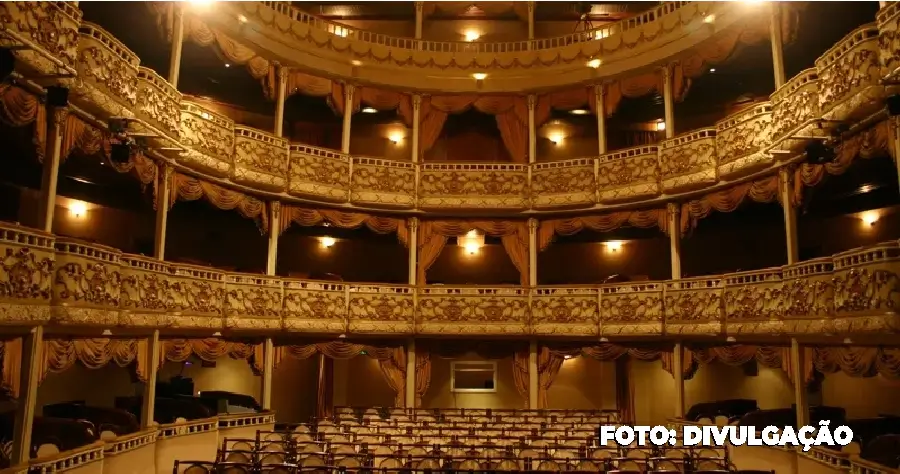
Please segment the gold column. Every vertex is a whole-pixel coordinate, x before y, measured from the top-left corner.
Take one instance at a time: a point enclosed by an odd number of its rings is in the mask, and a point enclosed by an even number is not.
[[[782,32],[781,26],[782,15],[782,9],[781,2],[770,2],[771,8],[771,12],[770,33],[775,81],[775,86],[776,90],[782,86],[786,81],[784,65]]]
[[[537,142],[535,118],[536,96],[532,94],[527,97],[528,117],[528,128],[529,138],[528,146],[529,144],[528,152],[529,156],[528,159],[529,163],[536,163],[536,146]]]
[[[343,119],[341,152],[349,155],[350,151],[351,126],[353,111],[353,96],[355,87],[351,84],[345,84],[344,95],[344,114]]]
[[[405,395],[404,400],[406,408],[416,408],[416,348],[415,339],[410,339],[407,344],[406,382],[405,389]]]
[[[681,247],[680,206],[676,203],[667,203],[667,228],[670,240],[671,269],[672,279],[681,279]]]
[[[533,287],[537,286],[538,282],[537,277],[537,262],[538,244],[537,240],[538,220],[533,218],[528,219],[529,239],[529,274],[528,281],[530,286]]]
[[[261,403],[263,410],[271,410],[273,378],[275,351],[274,343],[272,337],[267,337],[264,342],[264,363],[262,377],[262,398]]]
[[[43,327],[38,326],[31,329],[27,335],[23,336],[22,361],[20,379],[20,393],[16,409],[13,433],[13,444],[10,456],[10,465],[28,464],[30,457],[30,449],[32,438],[32,432],[36,406],[40,365],[42,361]]]
[[[182,5],[179,3],[173,3],[174,23],[173,22],[172,41],[169,70],[168,82],[176,88],[178,87],[184,34],[184,14]]]
[[[799,262],[796,209],[792,202],[792,197],[793,187],[791,170],[787,167],[783,167],[779,169],[779,198],[782,204],[785,227],[786,244],[787,252],[787,260],[788,264],[793,264]]]
[[[64,107],[50,109],[48,125],[47,147],[42,166],[42,175],[40,203],[39,228],[47,232],[52,232],[52,228],[56,203],[58,181],[61,158],[61,147],[68,110]]]
[[[286,89],[289,73],[289,69],[283,66],[278,66],[278,92],[276,105],[275,126],[274,134],[279,137],[284,137],[283,129],[284,121],[284,112],[286,96]]]
[[[667,65],[663,68],[664,82],[664,89],[663,94],[664,98],[665,122],[665,134],[667,139],[674,137],[675,128],[674,119],[674,88],[673,73],[671,65]]]
[[[417,266],[418,262],[417,245],[417,232],[419,221],[417,217],[413,217],[408,220],[407,226],[409,230],[408,247],[409,256],[408,261],[408,285],[417,285]]]
[[[280,202],[274,201],[269,202],[269,235],[267,253],[267,257],[266,274],[270,276],[276,275],[277,269],[277,261],[278,241],[281,229],[281,222],[280,218],[281,210],[281,206]]]
[[[673,351],[673,376],[675,383],[675,417],[679,419],[683,419],[685,414],[684,393],[684,353],[682,343],[675,343]]]
[[[605,85],[595,85],[595,109],[597,118],[598,136],[598,149],[599,155],[603,155],[607,153],[606,125],[605,108]]]
[[[154,422],[155,404],[155,398],[157,381],[157,377],[160,361],[160,351],[159,330],[154,330],[152,334],[147,338],[147,375],[143,390],[141,414],[141,427],[146,429],[152,427]]]
[[[790,362],[792,372],[794,375],[794,388],[796,411],[796,421],[798,427],[808,425],[808,409],[806,383],[806,375],[803,370],[804,365],[802,348],[796,338],[791,338]]]
[[[528,372],[529,376],[528,395],[528,404],[530,409],[534,410],[539,408],[538,404],[539,376],[538,369],[538,356],[537,352],[538,348],[537,340],[531,340],[529,346],[529,361]]]
[[[423,30],[423,16],[424,2],[420,1],[414,2],[415,8],[415,40],[422,40]]]
[[[420,124],[421,94],[414,94],[412,99],[413,111],[413,126],[411,142],[411,161],[416,164],[419,160],[419,146]]]
[[[535,16],[534,18],[536,3],[535,1],[527,1],[528,19],[528,38],[529,42],[528,47],[529,51],[533,47],[531,42],[535,39]]]
[[[171,180],[173,169],[165,163],[159,163],[158,168],[158,184],[156,200],[156,213],[154,243],[154,257],[160,260],[164,260],[165,256],[166,239],[167,231],[167,220],[171,191]]]

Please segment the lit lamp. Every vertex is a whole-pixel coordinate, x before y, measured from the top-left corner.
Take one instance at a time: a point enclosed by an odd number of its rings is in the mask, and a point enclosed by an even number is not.
[[[548,139],[555,145],[560,145],[563,141],[565,137],[562,133],[553,133],[549,135],[548,134]]]
[[[320,239],[320,243],[323,248],[329,248],[333,246],[336,242],[336,239],[332,237],[325,236]]]
[[[208,8],[214,2],[211,0],[189,0],[189,3],[196,9],[204,10]]]
[[[86,203],[79,201],[72,201],[69,206],[69,210],[73,217],[79,218],[85,215],[87,211],[87,207]]]
[[[604,243],[606,250],[612,253],[615,253],[621,250],[623,245],[622,241],[609,241]]]
[[[874,226],[880,218],[878,211],[867,211],[862,214],[862,219],[864,223],[870,226]]]
[[[599,68],[602,62],[600,59],[591,59],[586,63],[587,67],[596,69]]]
[[[396,145],[397,144],[401,141],[402,141],[404,137],[402,133],[400,132],[391,132],[388,136],[389,141]]]
[[[485,240],[484,235],[480,234],[475,230],[472,230],[463,236],[457,238],[457,245],[464,248],[467,254],[472,255],[477,254],[480,248],[484,246]]]
[[[485,73],[473,73],[472,76],[475,80],[480,81],[484,80],[487,76],[487,74]]]
[[[666,122],[661,120],[656,123],[656,130],[659,131],[665,131],[666,129]]]
[[[468,30],[464,32],[464,37],[466,41],[471,42],[477,41],[480,37],[481,36],[479,32],[475,30]]]

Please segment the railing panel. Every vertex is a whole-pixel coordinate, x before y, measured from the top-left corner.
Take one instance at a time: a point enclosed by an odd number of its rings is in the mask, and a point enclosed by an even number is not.
[[[820,258],[782,267],[782,294],[784,325],[786,332],[802,334],[829,333],[834,331],[832,320],[834,313],[834,291],[833,260],[829,258]]]
[[[664,284],[657,282],[631,282],[600,287],[600,335],[605,336],[658,336],[663,334],[664,317],[663,310],[663,292]]]
[[[725,275],[725,330],[728,335],[747,334],[779,334],[783,332],[782,316],[784,307],[782,292],[782,273],[781,268],[735,273]]]
[[[595,204],[597,199],[597,186],[595,178],[595,158],[580,158],[578,159],[533,164],[532,168],[531,189],[532,200],[531,204],[534,209],[547,209],[586,206]]]
[[[283,326],[285,330],[290,331],[316,333],[345,333],[347,328],[347,318],[348,286],[342,283],[307,281],[288,279],[283,279],[284,291]]]
[[[224,272],[215,269],[183,264],[173,264],[170,291],[175,311],[170,317],[173,327],[180,328],[215,329],[222,329],[224,325],[224,316],[223,311],[226,297]]]
[[[718,178],[723,179],[729,179],[742,177],[764,169],[770,166],[773,161],[772,155],[765,152],[767,147],[772,143],[773,124],[772,119],[772,103],[764,102],[747,108],[730,116],[716,124],[716,150],[718,165]]]
[[[656,197],[661,195],[659,177],[659,149],[656,145],[631,148],[601,156],[599,160],[597,180],[597,185],[599,189],[599,201],[604,204],[638,200]]]
[[[402,162],[363,157],[352,157],[351,202],[358,204],[400,208],[407,208],[414,207],[416,203],[416,166],[410,162]]]
[[[896,242],[888,242],[878,245],[844,252],[834,256],[834,280],[835,330],[839,332],[878,332],[900,329],[900,317],[897,313],[900,303],[900,245]]]
[[[51,309],[51,298],[54,290],[55,270],[55,237],[50,234],[0,221],[0,315],[0,324],[40,324],[50,320]]]
[[[235,126],[234,182],[251,186],[257,189],[278,192],[283,192],[287,189],[289,156],[289,142],[285,139],[260,130],[242,126]]]
[[[667,334],[692,335],[718,335],[722,333],[722,324],[724,320],[724,306],[723,302],[724,288],[724,280],[720,277],[699,277],[695,278],[677,280],[666,282],[664,298],[665,320],[665,329]]]
[[[178,140],[180,136],[180,126],[182,94],[173,86],[151,69],[140,66],[137,75],[137,105],[135,112],[135,117],[169,138]],[[169,144],[162,141],[151,139],[151,143],[157,146],[168,146]]]
[[[425,209],[482,209],[486,208],[503,209],[525,209],[529,208],[528,191],[528,166],[519,164],[483,163],[428,163],[420,165],[420,176],[418,194],[418,207]]]
[[[896,83],[900,77],[900,5],[895,2],[885,2],[884,6],[880,8],[876,15],[877,23],[877,29],[879,33],[879,45],[880,59],[882,66],[882,73],[885,81]]]
[[[811,68],[801,72],[771,94],[770,99],[772,106],[772,143],[776,145],[779,152],[775,154],[775,158],[783,160],[791,158],[809,142],[809,137],[823,134],[823,129],[817,125],[820,117],[818,70]]]
[[[100,112],[110,115],[132,117],[137,104],[139,58],[118,40],[99,26],[89,23],[82,23],[79,28],[78,59],[76,66],[79,77],[72,92],[84,101],[82,105],[86,107],[92,112]]]
[[[661,143],[659,157],[659,171],[662,190],[666,193],[676,193],[698,189],[717,183],[716,130],[711,128],[690,132],[671,139],[665,140]]]
[[[75,74],[78,60],[79,27],[82,19],[82,14],[76,2],[4,2],[0,7],[0,15],[4,20],[4,35],[10,39],[1,41],[4,46],[24,45],[28,47],[16,52],[16,59],[38,74],[55,75],[63,71]]]
[[[278,278],[261,275],[241,274],[234,273],[225,275],[225,305],[224,309],[225,327],[233,329],[268,330],[279,330],[282,326],[283,290],[282,281]]]
[[[181,101],[180,130],[181,144],[188,148],[179,156],[178,161],[185,166],[220,177],[228,177],[232,176],[234,164],[234,123],[231,119],[189,101]]]
[[[152,327],[166,327],[171,325],[170,314],[175,310],[175,306],[170,288],[173,283],[170,278],[173,273],[171,264],[154,258],[127,254],[121,257],[120,324],[127,326]]]
[[[112,248],[71,239],[58,237],[55,243],[56,253],[55,282],[52,303],[52,321],[59,324],[114,326],[118,325],[121,276],[121,251]]]
[[[885,88],[881,84],[882,73],[880,53],[878,42],[878,31],[873,23],[861,27],[850,33],[816,60],[815,64],[819,79],[819,102],[822,119],[840,121],[863,117],[884,106],[881,100]]]
[[[335,151],[301,144],[290,144],[290,171],[288,192],[295,196],[339,202],[348,201],[350,197],[350,172],[351,160],[349,156]]]
[[[415,332],[415,292],[413,287],[397,285],[370,285],[352,284],[349,288],[349,331],[353,333],[370,334],[410,334]]]
[[[533,334],[545,336],[590,336],[595,337],[599,335],[599,292],[596,288],[584,287],[539,287],[532,291],[531,306]]]
[[[510,335],[530,333],[528,298],[528,290],[523,288],[507,287],[498,288],[482,287],[459,287],[430,286],[419,289],[417,331],[422,334],[477,335]]]

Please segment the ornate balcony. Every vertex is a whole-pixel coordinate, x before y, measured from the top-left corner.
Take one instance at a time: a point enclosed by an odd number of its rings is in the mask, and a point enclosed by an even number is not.
[[[374,158],[360,157],[352,157],[351,186],[351,201],[358,204],[382,207],[405,208],[415,207],[416,199],[416,166],[408,162],[400,162]]]
[[[772,141],[773,124],[772,119],[772,104],[767,102],[754,105],[732,115],[716,124],[716,150],[718,165],[717,170],[719,179],[726,179],[742,177],[767,168],[772,164],[772,155],[766,153],[766,148]]]
[[[40,75],[75,74],[78,57],[78,47],[79,39],[78,28],[81,23],[82,13],[75,2],[4,2],[0,7],[0,17],[4,18],[4,28],[0,36],[0,44],[6,47],[23,47],[17,58],[25,64],[28,70]]]
[[[537,209],[545,209],[589,206],[595,204],[597,200],[596,160],[588,158],[576,159],[545,163],[536,163],[531,170],[531,178],[532,208]]]
[[[289,160],[289,144],[287,140],[263,131],[243,126],[235,126],[234,152],[234,182],[256,188],[283,193],[287,187],[287,179]]]
[[[231,177],[234,169],[235,135],[235,123],[230,119],[189,101],[181,101],[180,133],[181,143],[186,149],[177,160],[186,167],[193,168],[216,177]]]
[[[613,203],[625,201],[635,201],[655,198],[662,194],[659,179],[659,148],[655,146],[642,146],[614,152],[601,157],[598,161],[597,185],[599,186],[599,199],[601,203]]]
[[[873,112],[882,106],[881,99],[884,93],[884,87],[881,83],[882,76],[881,53],[879,46],[879,31],[873,23],[859,28],[849,34],[820,57],[815,63],[819,80],[819,104],[822,118],[839,122],[859,118]]]
[[[89,111],[96,114],[126,117],[133,117],[137,105],[139,58],[119,41],[99,26],[88,23],[82,23],[79,28],[78,54],[76,63],[77,77],[73,91],[85,104],[90,104]]]
[[[717,183],[716,130],[711,128],[694,131],[662,142],[659,155],[659,170],[662,191],[668,194],[694,190]]]
[[[211,268],[162,262],[142,256],[128,255],[107,247],[66,239],[53,237],[12,224],[0,223],[0,255],[6,255],[0,266],[0,312],[6,325],[56,324],[110,328],[119,326],[242,331],[284,331],[309,334],[541,335],[551,337],[641,337],[671,335],[717,335],[852,334],[900,331],[900,243],[893,241],[798,264],[754,271],[660,282],[636,282],[572,287],[550,286],[545,287],[427,286],[417,288],[404,285],[337,283],[224,272]]]
[[[290,160],[288,182],[288,192],[295,196],[320,200],[328,202],[344,202],[350,199],[350,170],[351,158],[347,155],[331,150],[300,144],[291,144],[290,149]]]
[[[418,206],[424,209],[432,208],[443,209],[453,208],[476,209],[490,208],[495,209],[510,209],[523,210],[529,208],[528,195],[528,166],[516,164],[496,164],[482,163],[460,164],[452,163],[430,164],[426,163],[421,166],[418,196]]]

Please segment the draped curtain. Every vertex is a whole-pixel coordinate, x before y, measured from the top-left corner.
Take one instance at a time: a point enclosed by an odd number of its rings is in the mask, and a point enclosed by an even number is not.
[[[180,362],[187,361],[192,354],[204,361],[212,362],[223,356],[238,360],[246,360],[257,375],[262,372],[264,360],[261,355],[263,344],[253,344],[242,342],[224,340],[216,338],[208,338],[206,339],[168,339],[160,341],[160,367],[165,361]]]
[[[62,162],[72,154],[75,150],[87,156],[98,154],[108,157],[110,153],[110,135],[108,131],[94,126],[71,112],[65,118],[61,146],[60,158]],[[154,185],[155,190],[158,168],[156,162],[147,156],[140,150],[132,150],[129,161],[125,163],[120,163],[110,160],[106,160],[118,173],[133,173],[143,185]]]
[[[527,223],[523,221],[442,220],[444,221],[421,221],[418,236],[418,253],[419,257],[417,281],[424,285],[427,271],[434,263],[446,244],[449,237],[460,237],[472,230],[478,230],[490,236],[499,236],[503,246],[515,267],[519,270],[521,284],[528,286],[529,268],[529,255],[528,250],[529,240]]]
[[[513,355],[513,372],[514,383],[518,392],[524,397],[526,409],[528,405],[528,349],[524,342],[518,341],[501,342],[463,341],[456,340],[450,341],[441,341],[433,340],[416,348],[416,407],[420,406],[422,398],[430,385],[432,364],[431,363],[432,356],[443,359],[458,359],[471,352],[484,359],[502,359]],[[524,379],[522,379],[522,370],[519,366],[524,367]],[[521,359],[524,353],[524,364]]]
[[[276,362],[286,355],[299,359],[306,359],[318,354],[324,357],[320,358],[317,392],[317,417],[326,418],[331,416],[333,401],[332,396],[333,359],[349,359],[365,353],[379,361],[380,370],[387,384],[395,392],[395,404],[399,407],[404,406],[405,398],[406,364],[407,356],[404,346],[377,346],[360,344],[341,341],[332,341],[299,345],[289,345],[276,348]],[[417,360],[417,374],[419,369]]]
[[[188,175],[176,172],[171,175],[171,187],[173,191],[170,196],[169,207],[173,206],[178,199],[192,201],[204,198],[216,207],[223,210],[235,210],[244,217],[255,220],[263,233],[269,232],[269,219],[265,202],[253,196],[226,188]]]
[[[281,209],[280,231],[284,232],[293,223],[303,226],[316,226],[324,223],[345,229],[355,229],[363,226],[376,233],[381,234],[396,233],[399,240],[404,246],[408,246],[409,230],[407,226],[406,219],[398,218],[377,216],[355,212],[348,212],[330,209],[310,209],[288,204],[284,204]]]
[[[620,416],[620,420],[625,423],[635,423],[634,397],[634,383],[631,374],[631,364],[632,362],[630,357],[620,357],[615,360],[615,384],[616,402],[617,410]]]
[[[452,96],[432,96],[423,98],[420,110],[420,153],[424,153],[434,146],[449,114],[463,112],[471,107],[483,113],[495,115],[502,140],[514,163],[528,163],[528,111],[527,98],[522,96],[491,96],[469,95],[456,95]]]
[[[23,349],[23,339],[18,337],[0,342],[0,354],[2,354],[2,377],[0,377],[0,388],[7,392],[12,399],[18,399],[20,392]]]
[[[602,215],[546,220],[541,221],[538,230],[538,247],[542,252],[551,244],[556,235],[571,236],[586,228],[598,232],[608,232],[627,225],[639,228],[647,228],[656,226],[666,234],[668,230],[667,211],[664,209],[632,210],[618,211]]]
[[[38,379],[39,385],[49,372],[58,373],[71,368],[77,361],[90,369],[98,369],[112,362],[121,367],[127,367],[134,363],[136,374],[139,380],[146,381],[148,365],[148,348],[146,339],[122,339],[93,338],[72,340],[64,339],[47,339],[43,341]]]
[[[735,210],[748,198],[755,202],[762,203],[768,203],[775,202],[779,196],[779,175],[773,175],[755,181],[738,184],[726,189],[707,194],[700,198],[682,204],[680,224],[682,235],[695,228],[699,220],[708,216],[714,210],[721,212],[731,212]]]
[[[430,354],[426,352],[416,352],[415,393],[415,407],[421,407],[422,398],[430,386],[432,365],[431,362]]]
[[[10,83],[1,83],[0,88],[0,122],[13,127],[23,127],[31,124],[33,128],[33,136],[32,140],[39,158],[41,160],[46,146],[47,122],[47,111],[40,98],[36,95],[21,87],[16,86]]]
[[[558,375],[565,358],[557,355],[545,346],[538,347],[537,360],[538,384],[538,397],[537,404],[539,410],[549,408],[548,397],[548,391]],[[514,353],[513,367],[514,383],[518,391],[525,401],[525,408],[530,407],[529,386],[530,381],[529,368],[529,349]]]
[[[879,375],[894,379],[900,379],[900,347],[854,347],[834,346],[832,347],[815,347],[812,352],[812,359],[815,369],[824,374],[831,374],[841,371],[853,377],[868,377]]]

